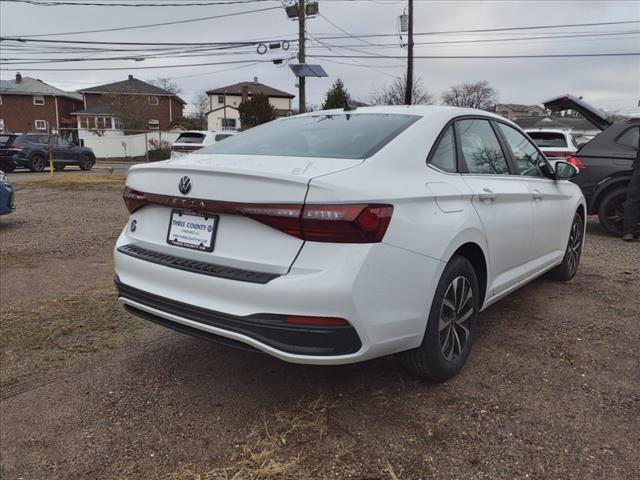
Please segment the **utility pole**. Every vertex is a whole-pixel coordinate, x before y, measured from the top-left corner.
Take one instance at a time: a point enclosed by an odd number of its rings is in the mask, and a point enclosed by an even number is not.
[[[305,0],[298,0],[298,11],[299,33],[299,45],[298,60],[300,64],[305,64],[305,18],[306,14],[305,9]],[[306,110],[306,95],[305,76],[300,76],[299,79],[299,113],[304,113]]]
[[[413,49],[414,45],[413,34],[413,0],[408,0],[408,31],[407,54],[407,70],[406,79],[405,102],[406,105],[412,105],[413,76]]]

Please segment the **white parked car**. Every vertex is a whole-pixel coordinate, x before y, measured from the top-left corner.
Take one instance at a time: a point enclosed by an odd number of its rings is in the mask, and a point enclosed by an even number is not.
[[[209,131],[189,130],[181,133],[171,147],[171,152],[170,159],[180,158],[188,154],[192,153],[238,133],[234,131],[223,131],[219,132],[213,131]]]
[[[575,276],[583,247],[586,205],[579,188],[568,180],[578,169],[560,161],[554,173],[539,150],[511,121],[485,111],[433,106],[402,106],[314,112],[270,122],[181,159],[131,167],[123,196],[131,216],[114,249],[118,297],[129,312],[174,329],[232,345],[256,349],[289,362],[312,364],[345,364],[401,352],[405,366],[417,373],[442,382],[461,370],[471,348],[480,311],[549,270],[559,279],[568,280]]]
[[[536,129],[525,129],[525,131],[550,161],[560,160],[564,161],[570,156],[574,154],[578,149],[569,130],[557,129],[547,129],[540,128]]]

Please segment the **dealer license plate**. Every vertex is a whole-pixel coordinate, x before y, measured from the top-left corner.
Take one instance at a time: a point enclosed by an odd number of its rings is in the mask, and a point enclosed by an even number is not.
[[[198,214],[176,210],[172,210],[171,215],[167,239],[167,243],[185,248],[211,252],[213,249],[215,236],[217,228],[218,216],[214,215]]]

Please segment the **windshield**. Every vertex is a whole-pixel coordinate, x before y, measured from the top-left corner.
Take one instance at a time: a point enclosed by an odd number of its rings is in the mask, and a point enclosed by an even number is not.
[[[202,143],[205,137],[205,134],[192,132],[186,132],[180,134],[175,143],[199,144]]]
[[[236,135],[197,152],[197,154],[227,154],[332,158],[359,159],[371,156],[417,120],[420,116],[397,114],[344,114],[302,116],[271,122]]]
[[[547,147],[568,147],[564,134],[557,132],[527,132],[537,145],[542,148]]]

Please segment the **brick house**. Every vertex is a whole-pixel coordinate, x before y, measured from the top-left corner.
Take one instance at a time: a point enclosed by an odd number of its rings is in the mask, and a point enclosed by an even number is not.
[[[123,129],[132,128],[143,130],[167,130],[175,119],[183,116],[185,101],[173,93],[135,78],[130,74],[127,80],[78,90],[83,99],[82,108],[72,113],[78,118],[78,126],[81,130],[99,131],[104,132],[115,131],[121,133]],[[145,118],[137,118],[134,126],[124,113],[128,107],[133,115],[139,115]]]
[[[23,76],[18,72],[13,80],[0,80],[0,131],[13,132],[47,131],[49,125],[56,130],[66,127],[75,127],[75,119],[70,113],[82,107],[82,96],[76,93],[64,91],[33,78]]]
[[[227,130],[236,130],[241,128],[238,107],[242,101],[254,95],[263,94],[267,96],[274,109],[276,117],[288,116],[292,114],[291,102],[294,96],[288,93],[258,82],[258,78],[254,77],[253,82],[242,82],[217,88],[206,92],[209,99],[209,109],[207,116],[208,130],[212,131]]]

